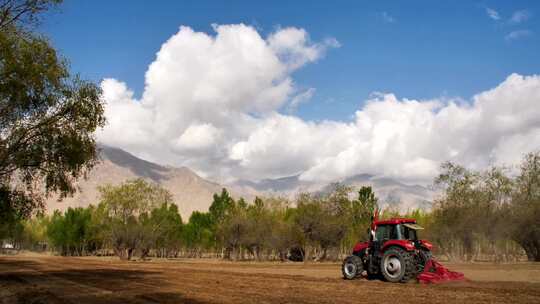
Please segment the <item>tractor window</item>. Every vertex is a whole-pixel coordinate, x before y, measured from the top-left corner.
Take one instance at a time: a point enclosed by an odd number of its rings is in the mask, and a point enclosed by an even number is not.
[[[377,240],[384,240],[397,239],[398,237],[396,227],[395,225],[378,225],[376,231],[376,236]]]
[[[409,228],[403,225],[399,225],[401,234],[404,240],[405,239],[414,241],[418,239],[417,238],[416,230]]]

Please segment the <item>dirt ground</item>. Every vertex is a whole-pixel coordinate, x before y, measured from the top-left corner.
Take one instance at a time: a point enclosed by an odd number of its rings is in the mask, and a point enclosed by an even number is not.
[[[517,264],[446,264],[450,269],[464,272],[469,281],[430,285],[421,285],[416,283],[396,284],[364,280],[346,281],[341,278],[340,265],[335,263],[312,264],[282,263],[228,262],[213,260],[195,260],[191,259],[161,260],[146,262],[123,262],[113,258],[70,258],[28,254],[13,256],[0,256],[0,304],[21,303],[205,303],[427,303],[540,303],[540,264],[523,263]]]

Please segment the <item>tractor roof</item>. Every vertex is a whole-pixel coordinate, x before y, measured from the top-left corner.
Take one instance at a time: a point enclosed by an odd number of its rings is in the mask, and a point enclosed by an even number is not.
[[[415,219],[407,218],[390,218],[392,219],[381,220],[375,221],[375,224],[378,225],[394,225],[406,223],[416,223],[416,221]]]

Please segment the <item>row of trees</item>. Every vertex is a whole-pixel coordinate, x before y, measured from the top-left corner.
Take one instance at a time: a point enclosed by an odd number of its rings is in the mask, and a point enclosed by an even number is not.
[[[358,239],[358,232],[367,227],[376,205],[376,199],[370,187],[363,187],[358,193],[356,198],[351,199],[351,189],[342,185],[335,184],[331,193],[317,195],[306,193],[300,194],[294,203],[294,208],[289,200],[281,198],[255,199],[253,204],[248,205],[241,199],[235,202],[225,190],[220,195],[216,195],[208,213],[209,221],[215,228],[209,230],[215,234],[215,247],[222,249],[222,257],[236,259],[250,257],[257,259],[270,258],[283,260],[287,257],[300,260],[318,259],[326,259],[331,251],[334,258],[345,248],[349,249]]]
[[[483,256],[491,256],[496,259],[507,260],[517,259],[524,251],[530,261],[540,261],[540,153],[529,153],[524,159],[518,173],[513,173],[509,168],[499,167],[493,167],[484,171],[472,171],[465,168],[448,162],[442,166],[444,172],[436,180],[436,184],[442,186],[445,194],[435,202],[435,207],[432,214],[430,233],[433,239],[443,252],[451,258],[467,260],[479,259]]]
[[[82,255],[103,253],[109,249],[122,259],[130,259],[137,249],[142,259],[146,258],[152,250],[156,256],[176,256],[180,248],[183,224],[176,205],[172,203],[170,193],[156,185],[139,179],[127,182],[117,187],[107,186],[101,188],[102,198],[100,204],[96,207],[69,209],[63,214],[57,211],[50,217],[43,217],[37,220],[43,222],[47,225],[46,234],[51,246],[63,255]]]
[[[214,197],[208,212],[194,212],[184,224],[169,193],[158,186],[141,180],[133,180],[117,186],[101,187],[101,200],[98,205],[85,208],[68,209],[64,214],[57,212],[52,215],[19,222],[8,231],[20,246],[31,248],[42,248],[44,244],[64,255],[115,254],[124,259],[130,259],[136,253],[143,259],[149,256],[166,257],[194,257],[211,256],[232,259],[280,259],[313,260],[336,259],[347,253],[357,241],[365,240],[371,217],[377,205],[377,198],[370,187],[362,187],[356,194],[348,187],[336,183],[329,193],[301,194],[293,201],[278,197],[258,198],[249,204],[243,199],[234,200],[225,189]],[[382,210],[381,218],[402,216],[415,218],[425,229],[421,236],[435,243],[436,255],[458,260],[476,260],[489,259],[499,261],[519,260],[525,256],[532,261],[540,261],[540,153],[531,153],[524,158],[519,172],[512,173],[510,169],[495,167],[482,171],[472,171],[451,163],[445,163],[434,183],[443,191],[429,212],[416,210],[403,214],[391,209]]]
[[[326,259],[331,250],[335,258],[342,249],[351,247],[357,240],[356,234],[367,226],[376,204],[376,198],[369,187],[362,188],[355,199],[350,199],[350,189],[337,184],[331,193],[324,195],[300,194],[293,208],[288,200],[281,198],[255,199],[252,204],[246,203],[244,199],[234,200],[225,189],[219,194],[215,194],[213,202],[208,212],[194,212],[184,225],[176,207],[172,202],[170,193],[156,185],[138,179],[116,186],[101,187],[101,200],[98,205],[85,208],[70,208],[63,214],[57,211],[52,216],[42,216],[20,222],[16,233],[12,234],[12,239],[19,247],[38,248],[45,244],[62,255],[72,255],[105,254],[113,252],[122,259],[130,259],[137,252],[142,259],[150,255],[161,257],[194,256],[210,255],[232,259],[285,259],[292,254],[295,259]]]

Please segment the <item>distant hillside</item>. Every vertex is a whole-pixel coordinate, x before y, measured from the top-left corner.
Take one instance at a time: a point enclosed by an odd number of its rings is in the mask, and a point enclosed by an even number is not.
[[[390,178],[380,178],[367,174],[360,174],[342,180],[336,181],[352,187],[358,189],[362,186],[372,186],[377,196],[382,207],[394,207],[401,211],[405,211],[416,208],[431,209],[431,203],[437,192],[421,185],[407,185]],[[299,175],[275,179],[265,179],[258,182],[246,181],[239,181],[235,183],[235,187],[243,192],[248,192],[270,195],[281,195],[292,198],[297,194],[301,192],[329,192],[331,186],[327,183],[320,183],[303,181],[299,179]]]
[[[69,207],[84,207],[90,204],[96,204],[99,200],[99,194],[97,187],[104,184],[110,184],[117,185],[127,180],[140,177],[160,184],[171,192],[185,221],[194,210],[207,210],[211,203],[213,194],[223,189],[219,184],[208,181],[200,177],[189,169],[184,167],[176,168],[161,166],[138,158],[127,152],[120,149],[101,145],[101,156],[102,162],[95,167],[89,175],[87,180],[80,180],[78,184],[80,190],[72,197],[66,198],[60,202],[53,198],[49,199],[47,203],[47,211],[51,212],[56,209],[63,211]]]
[[[184,167],[178,168],[163,166],[143,160],[121,149],[105,146],[100,146],[102,162],[96,166],[89,175],[87,180],[81,180],[77,183],[80,190],[72,197],[59,201],[55,197],[47,200],[47,211],[50,213],[57,209],[63,211],[70,207],[85,207],[99,202],[98,186],[106,184],[117,185],[129,179],[142,178],[160,184],[171,192],[183,218],[187,220],[193,211],[207,211],[212,201],[213,194],[221,191],[224,186],[202,178],[188,168]],[[379,178],[366,174],[361,174],[339,181],[345,184],[358,188],[364,185],[372,186],[380,200],[382,206],[393,206],[402,211],[414,208],[430,209],[435,192],[425,187],[417,185],[407,185],[388,178]],[[330,187],[328,183],[318,183],[303,181],[301,181],[298,175],[275,179],[266,179],[259,181],[239,181],[226,186],[236,198],[242,196],[250,201],[257,195],[265,196],[278,195],[293,198],[300,192],[326,192]]]
[[[419,185],[407,185],[390,178],[380,178],[365,174],[364,174],[346,178],[342,183],[358,188],[364,185],[372,186],[383,207],[392,206],[404,212],[411,209],[421,208],[422,209],[430,209],[433,200],[437,193],[437,192],[430,188]]]

